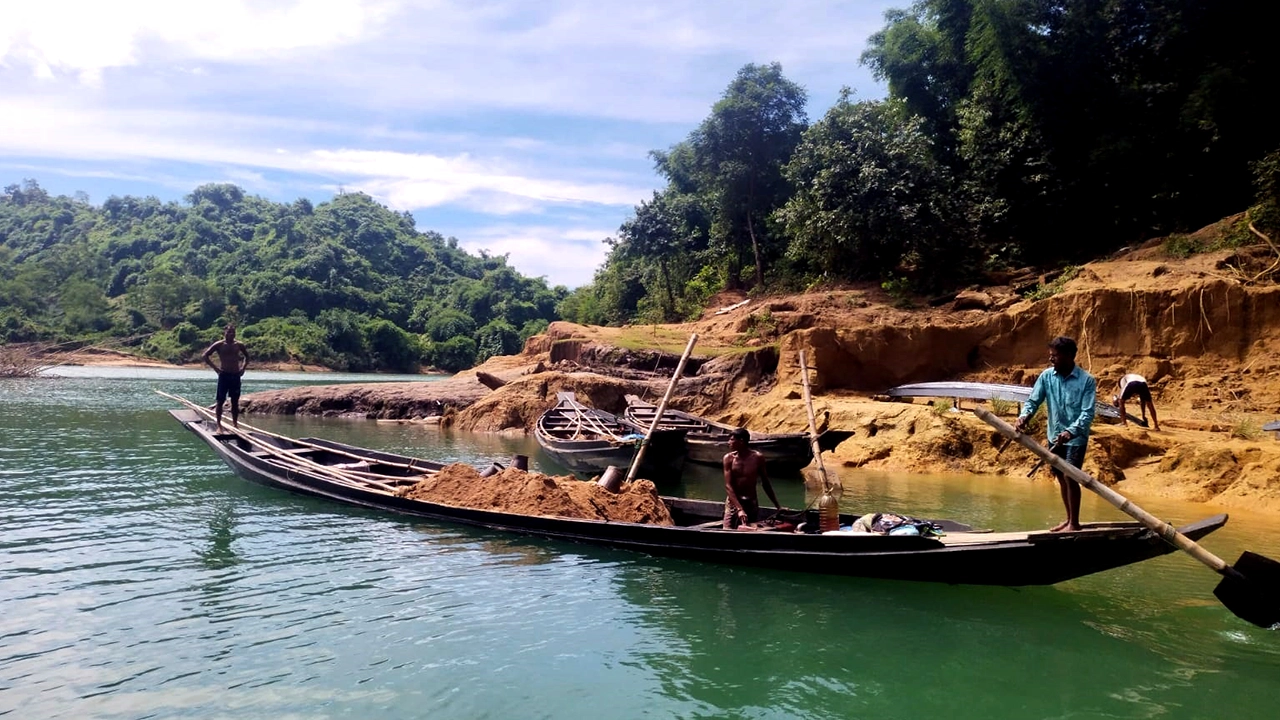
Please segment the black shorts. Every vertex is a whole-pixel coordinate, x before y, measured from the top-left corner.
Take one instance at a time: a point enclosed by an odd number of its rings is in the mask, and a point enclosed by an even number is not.
[[[228,372],[224,373],[219,372],[218,377],[216,403],[219,407],[229,395],[233,403],[237,403],[241,394],[241,374]]]
[[[1077,468],[1082,468],[1086,445],[1059,445],[1052,448],[1053,454],[1064,459],[1071,465]],[[1062,474],[1055,469],[1051,469],[1054,475],[1061,478]]]
[[[1146,382],[1134,381],[1127,384],[1124,389],[1121,396],[1121,400],[1129,400],[1136,395],[1142,403],[1153,404],[1149,387]]]

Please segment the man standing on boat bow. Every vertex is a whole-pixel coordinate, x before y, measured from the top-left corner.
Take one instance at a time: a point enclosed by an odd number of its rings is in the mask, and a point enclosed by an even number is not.
[[[222,432],[222,409],[226,398],[230,397],[232,424],[238,429],[239,401],[241,393],[241,379],[249,362],[249,358],[245,344],[236,340],[236,329],[234,324],[229,324],[225,327],[223,339],[215,342],[203,353],[203,361],[218,373],[218,381],[216,393],[216,423],[218,432]],[[219,362],[216,366],[210,358],[215,352],[219,358]]]
[[[1096,406],[1096,379],[1074,363],[1077,350],[1075,340],[1060,335],[1049,342],[1049,357],[1051,365],[1038,376],[1029,397],[1023,406],[1015,427],[1021,433],[1042,402],[1047,404],[1048,436],[1052,441],[1051,451],[1077,468],[1081,468]],[[1053,473],[1058,481],[1067,516],[1065,521],[1051,528],[1051,532],[1080,530],[1079,513],[1081,498],[1081,487],[1055,469]]]
[[[764,456],[748,446],[750,435],[746,429],[741,427],[733,430],[730,435],[730,452],[723,457],[723,466],[727,496],[722,526],[724,530],[753,525],[759,520],[759,505],[756,485],[758,477],[775,508],[782,509],[766,473]]]

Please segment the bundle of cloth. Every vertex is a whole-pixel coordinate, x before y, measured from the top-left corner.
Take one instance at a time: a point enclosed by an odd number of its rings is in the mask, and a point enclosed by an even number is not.
[[[867,513],[857,518],[849,529],[853,532],[859,532],[892,535],[942,535],[941,527],[929,521],[909,516],[892,513]]]

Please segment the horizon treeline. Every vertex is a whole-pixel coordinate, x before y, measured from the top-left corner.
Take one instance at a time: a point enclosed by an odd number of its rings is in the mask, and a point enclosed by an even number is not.
[[[1263,110],[1280,74],[1280,56],[1271,48],[1268,3],[1197,0],[925,0],[886,14],[886,26],[871,37],[861,59],[890,88],[886,100],[857,101],[847,89],[825,115],[810,125],[804,88],[786,79],[779,64],[743,66],[706,118],[682,143],[650,153],[667,186],[637,206],[612,239],[605,264],[561,306],[565,319],[591,325],[694,317],[717,290],[795,291],[856,281],[875,281],[895,295],[956,289],[999,269],[1073,264],[1158,236],[1191,231],[1249,208],[1252,222],[1272,233],[1280,228],[1275,211],[1280,180],[1280,126]]]
[[[517,353],[526,338],[545,329],[569,290],[515,272],[504,256],[472,255],[459,248],[456,239],[417,230],[409,213],[395,213],[362,193],[344,193],[316,206],[304,198],[285,205],[249,195],[233,184],[202,184],[178,204],[151,197],[111,197],[98,208],[85,197],[50,196],[34,179],[6,187],[0,197],[0,342],[77,341],[128,348],[171,362],[192,361],[233,322],[255,361],[300,361],[348,371],[414,371],[425,365],[455,372],[492,356]]]

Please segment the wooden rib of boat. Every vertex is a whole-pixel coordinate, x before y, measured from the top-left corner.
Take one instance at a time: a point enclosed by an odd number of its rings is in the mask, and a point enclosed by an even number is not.
[[[351,505],[437,521],[682,558],[818,573],[959,584],[1046,585],[1143,561],[1172,552],[1173,547],[1139,524],[1131,522],[1088,523],[1079,532],[975,532],[964,524],[935,520],[947,534],[938,537],[842,533],[828,534],[772,531],[746,532],[719,529],[723,502],[663,497],[676,525],[670,526],[525,515],[445,505],[396,496],[393,486],[410,483],[421,470],[441,467],[439,463],[315,439],[295,440],[258,431],[216,433],[211,422],[190,409],[170,411],[173,416],[213,450],[240,477],[262,485]],[[1217,515],[1178,529],[1189,537],[1198,540],[1226,524],[1226,515]],[[353,463],[366,465],[379,480],[332,470]],[[817,512],[812,510],[794,513],[808,527],[817,528]],[[843,514],[841,525],[851,525],[857,515]]]
[[[733,426],[716,422],[685,412],[667,408],[658,427],[688,431],[685,437],[688,461],[706,465],[721,466],[725,454],[729,452],[729,439]],[[767,468],[775,472],[793,472],[808,465],[812,460],[812,446],[807,433],[752,433],[748,446],[764,454]],[[643,401],[635,395],[627,395],[626,419],[646,428],[650,426],[657,411],[656,405]],[[821,451],[831,450],[853,435],[853,431],[837,430],[826,430],[818,436]]]
[[[1016,385],[951,381],[941,381],[906,384],[894,387],[884,392],[885,396],[899,398],[946,398],[988,400],[995,399],[1018,403],[1027,402],[1033,387]],[[1116,423],[1120,422],[1120,412],[1118,407],[1109,403],[1097,402],[1095,412],[1097,417]],[[1149,424],[1145,419],[1126,413],[1128,420],[1146,428]]]
[[[535,438],[542,450],[556,462],[575,473],[599,474],[611,465],[626,471],[649,428],[607,412],[577,402],[572,392],[557,393],[558,403],[539,417],[535,427]],[[656,477],[679,476],[686,456],[685,430],[665,429],[653,433],[638,472],[640,477]]]

